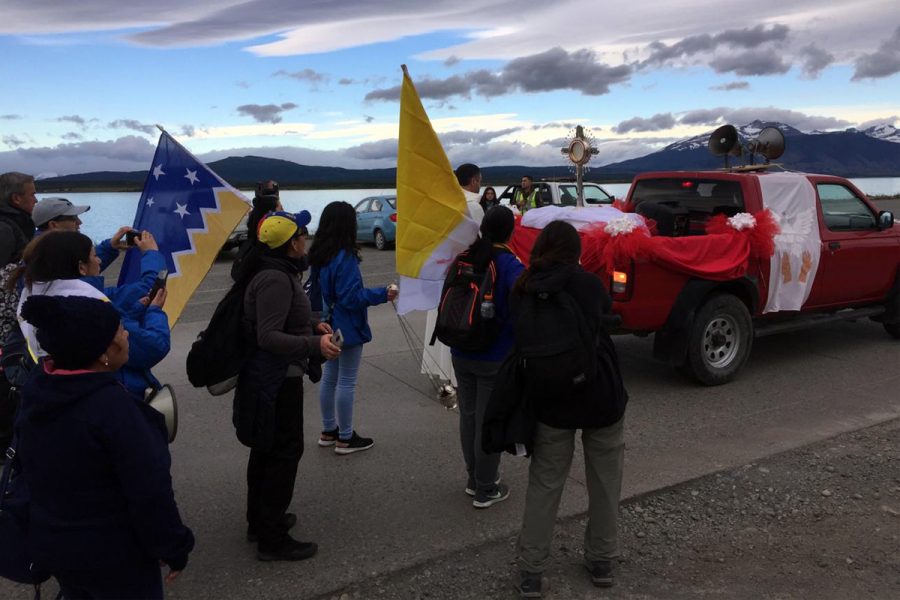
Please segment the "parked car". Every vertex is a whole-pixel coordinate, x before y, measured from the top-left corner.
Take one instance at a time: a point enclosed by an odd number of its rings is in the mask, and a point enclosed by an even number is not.
[[[538,181],[533,184],[540,191],[542,205],[577,206],[577,192],[576,183],[572,181],[561,182],[557,181]],[[611,205],[615,198],[596,183],[584,182],[583,189],[585,206]],[[514,197],[520,186],[516,185],[509,185],[499,197],[500,204],[511,204]]]
[[[248,230],[247,223],[249,214],[244,216],[231,233],[222,247],[222,251],[229,251],[239,246],[248,239]]]
[[[395,242],[396,234],[397,208],[397,201],[396,196],[383,195],[368,197],[359,202],[355,207],[357,219],[357,240],[363,242],[373,242],[377,250],[385,250]]]

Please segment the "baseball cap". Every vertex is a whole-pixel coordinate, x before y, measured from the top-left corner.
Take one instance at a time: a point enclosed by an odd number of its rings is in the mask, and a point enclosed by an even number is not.
[[[295,236],[300,229],[305,227],[311,222],[311,215],[306,209],[295,214],[281,211],[268,213],[260,222],[258,226],[258,240],[271,249],[278,248]]]
[[[39,200],[33,208],[32,217],[35,226],[39,227],[54,219],[65,216],[77,216],[89,210],[91,206],[83,206],[73,205],[69,200],[59,197],[50,197]]]

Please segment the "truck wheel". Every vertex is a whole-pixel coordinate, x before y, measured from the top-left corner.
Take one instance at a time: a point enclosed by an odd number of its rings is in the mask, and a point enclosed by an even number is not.
[[[892,337],[896,339],[900,339],[900,323],[884,323],[883,325],[885,329]]]
[[[387,247],[387,242],[386,238],[383,233],[380,229],[376,229],[374,233],[374,239],[375,247],[379,250],[385,250]]]
[[[751,316],[745,304],[736,297],[728,293],[712,296],[697,312],[691,329],[684,369],[698,381],[706,385],[720,385],[731,381],[744,365],[749,355],[753,341]]]

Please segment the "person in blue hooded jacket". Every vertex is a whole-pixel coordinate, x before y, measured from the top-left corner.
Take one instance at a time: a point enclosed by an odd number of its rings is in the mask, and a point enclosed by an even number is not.
[[[11,285],[18,285],[20,278],[23,284],[21,305],[27,297],[35,295],[54,295],[63,284],[59,280],[79,280],[110,300],[122,317],[123,325],[132,337],[132,357],[115,375],[131,393],[143,399],[147,387],[157,388],[159,383],[149,370],[167,355],[170,349],[170,331],[167,317],[163,310],[166,291],[162,290],[152,300],[146,296],[156,276],[156,268],[163,259],[149,233],[144,231],[146,248],[142,257],[142,278],[137,282],[116,287],[104,287],[100,269],[100,262],[90,238],[76,231],[55,231],[43,234],[30,243],[23,255],[24,264],[11,278]],[[32,348],[32,354],[41,355]]]
[[[183,524],[174,497],[165,424],[162,415],[121,388],[113,374],[129,359],[129,335],[121,325],[119,314],[107,301],[79,296],[32,296],[23,304],[20,316],[33,326],[41,346],[48,354],[23,390],[21,411],[16,423],[17,459],[30,493],[28,551],[36,567],[57,577],[64,598],[164,598],[160,564],[168,565],[167,583],[173,581],[185,567],[195,541],[191,530]]]
[[[361,259],[356,241],[357,222],[354,208],[347,202],[333,202],[324,207],[309,255],[310,266],[318,277],[322,295],[323,319],[327,316],[334,331],[340,331],[344,340],[339,358],[324,363],[320,388],[320,402],[323,426],[319,441],[321,447],[334,446],[336,454],[350,454],[371,448],[374,444],[373,439],[360,436],[353,428],[353,407],[358,369],[361,361],[363,344],[371,341],[372,336],[367,317],[368,308],[397,298],[396,288],[364,288],[359,265]]]

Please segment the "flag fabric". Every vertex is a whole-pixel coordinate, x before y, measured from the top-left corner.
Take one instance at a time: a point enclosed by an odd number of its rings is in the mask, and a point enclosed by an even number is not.
[[[397,311],[401,314],[414,310],[428,310],[437,306],[445,275],[454,257],[469,246],[477,237],[478,225],[469,217],[465,196],[408,74],[404,71],[400,108],[397,174],[397,212],[396,265],[400,280],[401,293],[398,300]]]
[[[165,259],[169,273],[167,283],[168,296],[164,309],[169,318],[170,325],[174,325],[194,291],[208,272],[228,236],[250,208],[249,200],[196,158],[167,133],[163,132],[160,137],[153,161],[139,202],[133,226],[136,230],[152,232]],[[118,284],[133,282],[140,277],[140,254],[136,248],[126,253]]]

